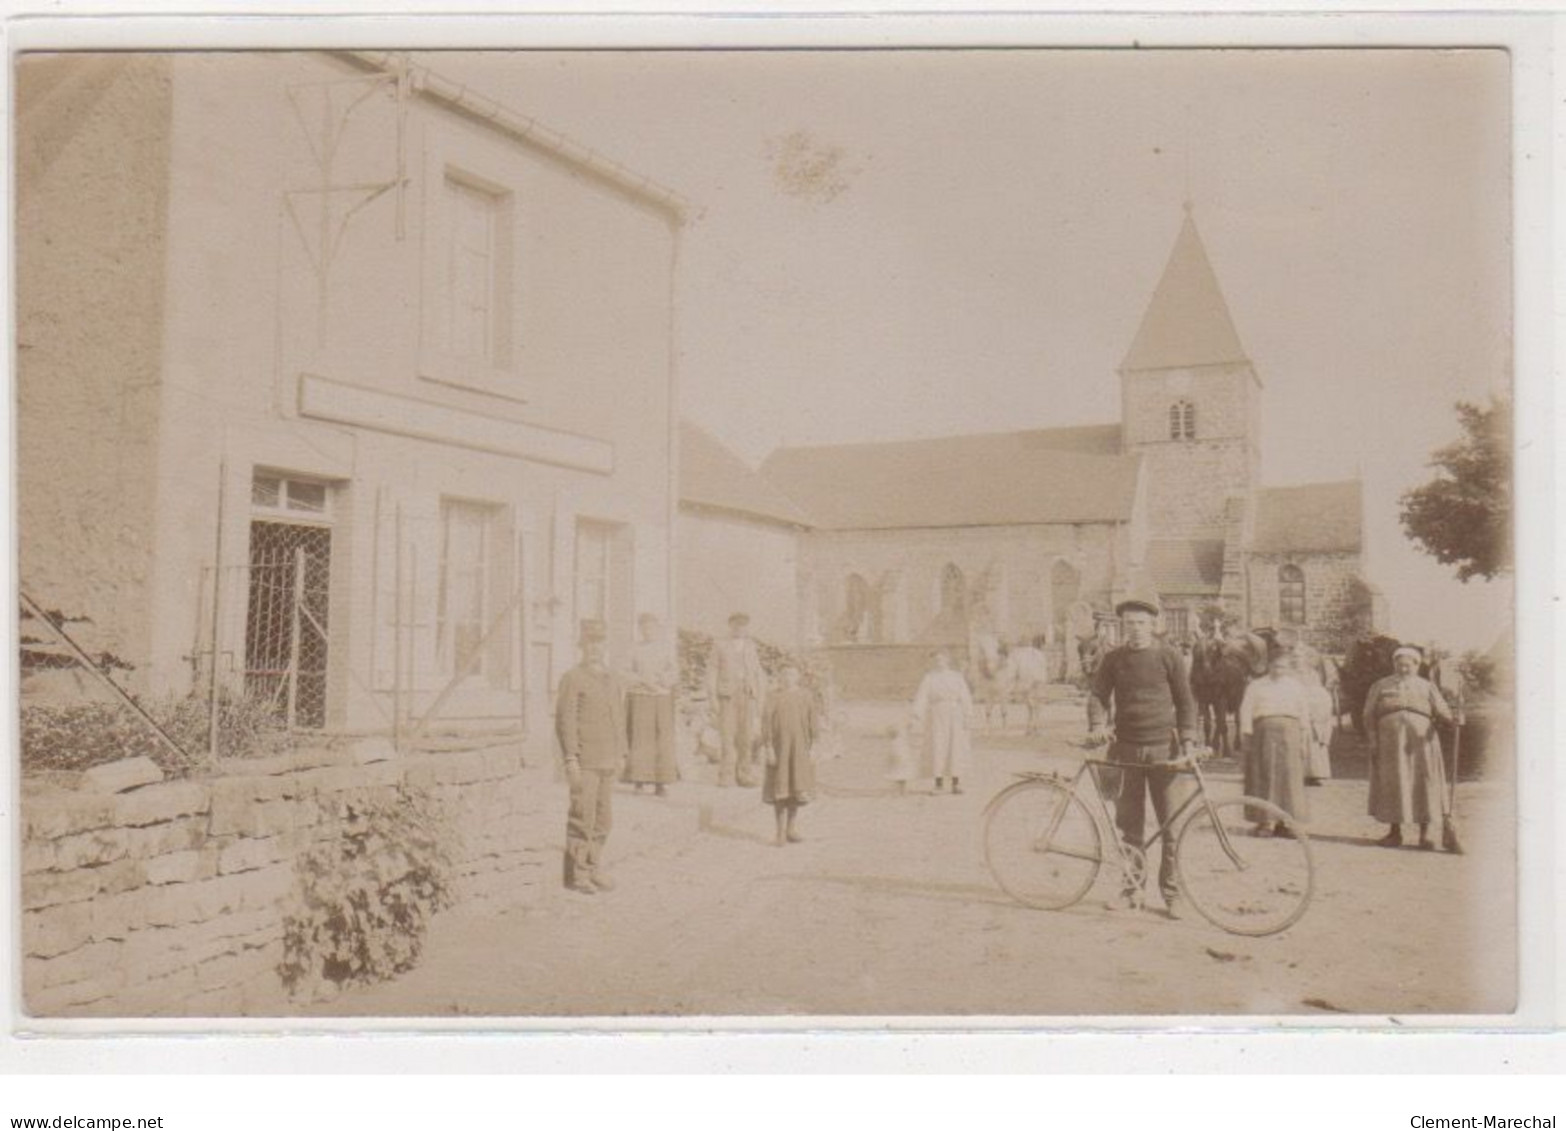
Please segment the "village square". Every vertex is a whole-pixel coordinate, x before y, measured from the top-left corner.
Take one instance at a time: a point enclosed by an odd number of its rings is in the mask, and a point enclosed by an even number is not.
[[[1169,172],[1160,146],[1097,232],[1140,227],[1091,298],[1091,333],[1025,303],[1096,258],[1047,263],[1001,250],[1043,213],[995,230],[953,205],[932,234],[912,220],[871,257],[825,213],[875,189],[877,170],[803,130],[769,137],[758,166],[777,211],[732,251],[715,168],[640,170],[525,104],[565,90],[503,56],[341,52],[39,56],[19,68],[17,289],[23,1001],[39,1017],[1056,1017],[1504,1015],[1518,1004],[1517,783],[1513,746],[1508,470],[1462,499],[1455,450],[1510,461],[1502,274],[1487,250],[1427,309],[1378,313],[1396,330],[1466,319],[1475,372],[1365,374],[1381,339],[1336,305],[1292,345],[1273,310],[1312,306],[1285,264],[1258,271],[1250,247],[1327,208],[1372,207],[1375,182],[1267,190],[1278,215],[1238,237],[1240,188]],[[1000,293],[1032,314],[966,328],[971,371],[924,372],[912,275],[954,309]],[[1455,186],[1433,213],[1505,211],[1486,164],[1417,135]],[[801,294],[843,273],[884,270],[886,295],[837,325]],[[1409,92],[1450,82],[1503,106],[1504,83],[1482,57],[1405,75]],[[948,61],[862,61],[887,92]],[[1368,283],[1334,260],[1309,283],[1324,295]],[[658,60],[622,59],[623,75],[674,84]],[[802,266],[782,267],[792,222]]]

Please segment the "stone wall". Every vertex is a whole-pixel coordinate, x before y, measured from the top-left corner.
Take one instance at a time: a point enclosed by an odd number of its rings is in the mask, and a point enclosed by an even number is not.
[[[513,902],[535,879],[543,857],[535,820],[543,808],[535,776],[525,772],[515,746],[408,756],[363,764],[351,750],[306,751],[283,758],[232,763],[209,779],[160,782],[120,793],[99,793],[26,782],[22,808],[22,945],[25,1010],[32,1016],[127,1016],[258,1015],[287,1010],[287,1000],[278,970],[283,954],[284,921],[301,881],[295,863],[305,851],[336,834],[338,808],[348,795],[392,794],[400,785],[429,794],[449,824],[457,901]]]
[[[1258,402],[1254,375],[1247,364],[1184,370],[1164,370],[1124,374],[1122,393],[1123,427],[1127,451],[1143,456],[1150,532],[1153,537],[1223,537],[1225,500],[1231,493],[1249,493],[1256,484],[1259,464]],[[1195,408],[1195,439],[1175,440],[1170,437],[1169,408],[1176,401],[1189,401]]]

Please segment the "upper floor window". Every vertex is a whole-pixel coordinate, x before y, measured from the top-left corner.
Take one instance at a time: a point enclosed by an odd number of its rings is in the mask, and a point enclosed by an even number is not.
[[[1178,441],[1195,439],[1195,405],[1188,400],[1182,399],[1171,404],[1169,412],[1170,439]]]
[[[515,309],[513,195],[496,183],[437,161],[431,172],[423,262],[424,309],[421,340],[420,373],[428,379],[518,399],[522,396],[512,371]]]
[[[1306,606],[1305,579],[1303,571],[1298,565],[1286,564],[1279,569],[1279,606],[1281,623],[1289,625],[1303,625],[1306,621]]]
[[[448,233],[445,273],[446,352],[455,359],[495,365],[501,361],[502,319],[501,237],[503,230],[504,197],[448,175],[445,181]]]

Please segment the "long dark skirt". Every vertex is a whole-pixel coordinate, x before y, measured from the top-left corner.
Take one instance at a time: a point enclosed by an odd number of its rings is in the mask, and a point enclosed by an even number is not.
[[[1258,720],[1251,738],[1251,746],[1246,754],[1244,772],[1244,794],[1248,796],[1270,801],[1298,821],[1308,821],[1309,810],[1305,785],[1304,725],[1297,719],[1275,716]],[[1266,818],[1261,811],[1247,808],[1247,818],[1260,822]]]
[[[677,781],[679,776],[675,756],[673,695],[632,694],[628,697],[629,754],[623,780],[639,784],[665,784]]]

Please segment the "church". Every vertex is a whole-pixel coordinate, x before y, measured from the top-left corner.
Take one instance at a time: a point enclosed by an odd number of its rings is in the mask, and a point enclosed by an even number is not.
[[[1188,205],[1168,261],[1118,371],[1122,414],[1118,423],[890,442],[781,448],[753,472],[692,424],[683,428],[677,608],[682,627],[714,632],[730,608],[764,611],[775,641],[825,652],[849,694],[899,694],[916,680],[933,646],[966,649],[979,634],[1042,643],[1057,679],[1075,675],[1076,647],[1127,593],[1157,593],[1168,638],[1179,641],[1222,614],[1256,628],[1290,629],[1315,646],[1335,653],[1381,620],[1379,596],[1365,576],[1362,489],[1358,480],[1277,486],[1260,483],[1262,377],[1246,354]],[[733,552],[740,540],[752,548],[754,564]]]

